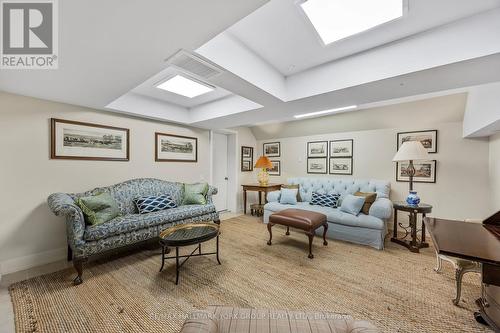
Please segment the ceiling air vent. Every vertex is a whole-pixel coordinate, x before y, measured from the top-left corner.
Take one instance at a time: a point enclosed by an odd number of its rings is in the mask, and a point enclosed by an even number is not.
[[[208,79],[212,78],[222,73],[223,69],[212,63],[194,54],[188,52],[184,50],[181,50],[165,61],[168,63],[195,75],[201,78]]]

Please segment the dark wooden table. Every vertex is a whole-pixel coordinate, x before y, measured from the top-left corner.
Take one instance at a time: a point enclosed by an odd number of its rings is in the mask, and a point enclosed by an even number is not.
[[[247,191],[254,191],[258,192],[259,200],[259,205],[263,204],[262,203],[262,198],[261,193],[264,193],[265,198],[264,199],[265,202],[267,202],[266,196],[267,197],[267,192],[278,191],[281,189],[281,184],[270,184],[266,185],[254,184],[249,184],[245,185],[242,185],[243,189],[244,212],[244,214],[246,214],[247,204]]]
[[[181,224],[168,228],[161,232],[159,236],[162,249],[162,260],[160,272],[163,270],[166,259],[176,259],[176,280],[175,284],[177,285],[179,280],[179,273],[180,269],[189,258],[196,256],[216,255],[216,258],[219,265],[221,264],[219,257],[219,225],[215,223],[214,224],[202,223],[191,223],[187,224]],[[202,243],[214,238],[216,238],[216,252],[210,252],[202,253]],[[189,246],[192,245],[198,245],[189,255],[179,255],[179,247]],[[169,247],[175,247],[175,256],[166,256],[169,252]],[[185,258],[181,263],[180,258]]]
[[[392,242],[402,245],[408,248],[411,252],[418,253],[420,249],[429,247],[429,244],[425,240],[425,224],[423,221],[428,213],[432,212],[432,206],[427,204],[420,204],[417,206],[412,206],[404,202],[393,202],[394,214],[394,224]],[[400,223],[398,225],[398,211],[409,212],[409,225],[405,226]],[[398,226],[405,230],[405,234],[403,238],[398,238]],[[418,214],[422,214],[422,226],[421,230],[418,229]],[[420,231],[420,239],[418,234]],[[406,238],[410,235],[410,239]]]
[[[424,221],[427,227],[437,252],[441,254],[478,262],[482,263],[482,295],[476,302],[479,307],[479,312],[475,313],[475,317],[478,322],[488,323],[495,332],[500,332],[500,218],[500,214],[498,213],[489,219],[485,220],[484,224],[433,218],[426,218]],[[492,224],[488,224],[488,220],[490,220]]]

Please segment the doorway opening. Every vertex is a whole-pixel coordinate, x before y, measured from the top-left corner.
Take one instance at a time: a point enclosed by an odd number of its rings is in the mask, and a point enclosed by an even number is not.
[[[217,212],[237,212],[236,196],[238,183],[237,164],[237,132],[229,130],[214,130],[210,132],[211,166],[211,184],[218,188],[218,192],[213,199]]]

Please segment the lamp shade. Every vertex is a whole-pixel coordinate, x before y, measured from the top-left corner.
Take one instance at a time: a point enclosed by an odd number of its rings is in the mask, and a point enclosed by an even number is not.
[[[257,161],[255,165],[255,168],[260,168],[271,169],[273,166],[271,162],[268,157],[264,156],[261,156]]]
[[[429,159],[427,150],[424,147],[420,141],[405,141],[401,146],[396,154],[393,159],[393,162],[405,161],[416,160],[425,160]]]

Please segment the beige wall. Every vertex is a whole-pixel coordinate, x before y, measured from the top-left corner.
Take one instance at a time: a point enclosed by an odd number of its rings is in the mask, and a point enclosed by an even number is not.
[[[270,140],[258,140],[258,147],[261,152],[262,142],[281,141],[281,158],[275,158],[281,160],[282,176],[271,179],[283,181],[290,177],[300,176],[317,177],[347,177],[332,175],[311,175],[306,173],[306,145],[308,141],[354,139],[353,177],[361,179],[378,179],[390,181],[392,186],[391,199],[400,201],[406,197],[409,183],[395,182],[395,164],[391,161],[396,151],[396,136],[398,132],[405,131],[432,129],[438,129],[438,153],[430,156],[437,161],[437,184],[416,183],[415,188],[421,197],[422,201],[434,205],[432,216],[454,219],[479,218],[487,217],[491,210],[488,198],[489,181],[488,176],[489,160],[487,140],[470,140],[462,138],[462,122],[456,122],[452,123],[436,124],[431,127],[410,127],[349,132],[282,138],[277,138]]]
[[[490,174],[491,200],[490,199],[491,206],[491,211],[494,212],[500,210],[500,133],[490,137],[489,150],[490,148],[489,165]]]
[[[241,146],[253,147],[254,149],[253,163],[255,164],[256,160],[259,158],[257,146],[257,141],[255,137],[249,128],[240,127],[234,129],[238,134],[238,167],[238,187],[236,192],[237,200],[237,208],[238,212],[243,211],[243,197],[242,189],[241,185],[246,184],[250,184],[257,183],[256,178],[257,171],[255,170],[251,172],[241,172]],[[248,192],[247,196],[248,202],[252,202],[252,203],[257,201],[257,194],[254,192]]]
[[[1,154],[0,171],[0,217],[0,274],[14,271],[64,258],[66,241],[64,220],[55,216],[50,212],[46,203],[47,196],[54,192],[78,192],[91,189],[98,186],[105,186],[136,177],[152,177],[183,182],[192,182],[209,179],[209,131],[193,129],[95,111],[90,109],[3,93],[0,93],[0,150]],[[49,159],[50,123],[51,117],[130,128],[130,162],[54,160]],[[192,136],[198,137],[198,163],[179,163],[165,162],[159,163],[154,161],[154,131]]]

